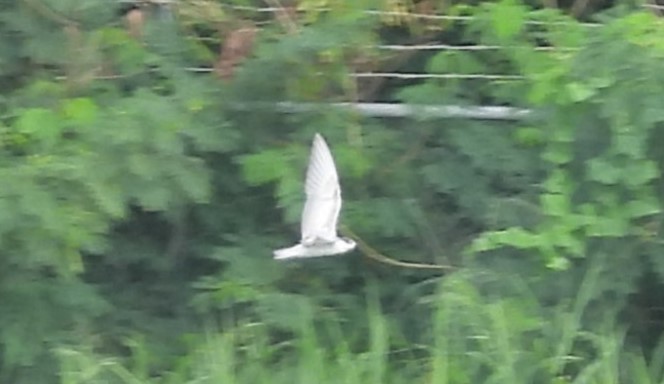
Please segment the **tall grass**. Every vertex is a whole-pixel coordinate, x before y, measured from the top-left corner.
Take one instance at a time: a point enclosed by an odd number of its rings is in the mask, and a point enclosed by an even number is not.
[[[60,383],[65,384],[102,383],[115,384],[230,384],[291,383],[350,384],[393,384],[434,383],[438,384],[485,383],[544,383],[651,384],[664,382],[664,346],[662,342],[647,359],[640,350],[628,350],[625,340],[625,330],[620,328],[614,318],[607,319],[591,330],[582,328],[582,320],[592,298],[597,274],[591,270],[583,283],[575,300],[554,309],[543,307],[524,285],[514,291],[520,293],[512,297],[493,297],[476,288],[467,274],[459,273],[446,277],[429,303],[432,308],[430,343],[413,347],[418,353],[407,354],[408,360],[393,358],[394,332],[389,315],[385,314],[374,291],[368,289],[366,320],[368,327],[367,342],[359,346],[345,334],[341,321],[326,321],[322,323],[312,315],[302,317],[298,332],[276,338],[267,323],[257,322],[207,329],[201,341],[169,372],[151,372],[135,362],[97,356],[89,349],[60,348],[57,352],[61,362]],[[142,353],[132,353],[134,360]]]

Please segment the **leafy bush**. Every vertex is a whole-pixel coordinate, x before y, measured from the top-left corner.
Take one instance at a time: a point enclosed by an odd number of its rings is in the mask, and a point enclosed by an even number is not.
[[[514,1],[451,6],[443,11],[455,20],[404,17],[404,7],[423,13],[443,12],[430,2],[300,2],[301,13],[277,12],[273,19],[212,1],[182,2],[177,7],[148,2],[139,7],[99,1],[28,0],[0,3],[0,31],[11,38],[2,44],[0,148],[0,301],[0,377],[3,382],[293,382],[406,382],[658,382],[662,380],[659,318],[655,314],[664,272],[660,251],[662,113],[658,96],[663,93],[661,22],[649,13],[618,9],[599,15],[602,26],[587,26],[553,9],[538,10]],[[296,240],[308,148],[314,131],[323,133],[333,149],[344,192],[343,230],[362,240],[362,251],[345,257],[275,265],[270,250]],[[423,114],[401,119],[364,118],[346,110],[324,107],[301,113],[283,113],[273,109],[272,101],[350,101],[401,101],[409,104],[510,105],[534,110],[526,121],[437,120]],[[351,72],[416,71],[461,77],[386,81],[354,78]],[[424,42],[503,48],[415,53],[375,46]],[[361,257],[368,251],[405,262],[452,266],[454,271],[441,276],[437,270],[398,269]],[[224,81],[186,69],[201,65],[214,68]],[[231,44],[238,25],[257,36]],[[370,8],[388,11],[379,17]]]

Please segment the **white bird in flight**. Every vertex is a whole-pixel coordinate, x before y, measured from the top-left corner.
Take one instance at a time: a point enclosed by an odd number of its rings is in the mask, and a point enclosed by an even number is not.
[[[346,253],[356,248],[356,243],[351,239],[337,236],[337,224],[342,204],[341,190],[335,165],[330,151],[323,137],[317,133],[314,138],[305,183],[306,200],[301,219],[301,239],[300,243],[291,247],[277,250],[273,252],[275,259],[307,258],[314,257],[336,255]]]

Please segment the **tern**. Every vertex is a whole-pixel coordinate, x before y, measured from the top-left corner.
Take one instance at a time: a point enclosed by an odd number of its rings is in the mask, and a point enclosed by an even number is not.
[[[341,190],[335,165],[332,155],[323,137],[317,133],[314,138],[311,150],[305,185],[306,201],[301,218],[301,239],[300,243],[288,248],[278,249],[273,252],[274,258],[280,260],[298,258],[306,258],[344,254],[354,249],[357,244],[351,239],[337,236],[337,224],[342,205]]]

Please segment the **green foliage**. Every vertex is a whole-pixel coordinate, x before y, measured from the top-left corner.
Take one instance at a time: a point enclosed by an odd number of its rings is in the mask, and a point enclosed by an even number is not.
[[[655,78],[649,78],[650,86],[633,87],[643,79],[642,70],[648,73],[656,66],[660,56],[658,52],[643,48],[639,41],[649,39],[632,20],[641,20],[642,15],[636,14],[607,24],[599,30],[586,49],[582,49],[573,60],[576,70],[566,75],[571,79],[568,87],[562,89],[561,95],[552,95],[547,99],[555,106],[554,119],[542,127],[549,131],[543,144],[542,158],[551,166],[550,176],[542,185],[545,191],[540,200],[540,208],[545,219],[538,227],[527,230],[515,228],[488,233],[475,242],[475,250],[490,250],[502,244],[523,249],[536,249],[545,256],[552,267],[569,267],[568,257],[592,257],[593,249],[588,249],[588,240],[618,238],[632,242],[636,248],[642,243],[638,228],[661,212],[661,203],[655,193],[659,178],[661,165],[649,144],[657,141],[659,119],[655,117],[644,119],[650,108],[647,104],[634,105],[634,99],[647,100],[660,93],[664,83],[658,84]],[[632,37],[632,41],[618,44],[624,47],[618,48],[609,39],[617,33],[624,33]],[[635,69],[630,72],[617,72],[616,64]],[[614,52],[621,49],[629,50],[630,54],[616,58]],[[601,51],[615,61],[608,63],[606,58],[596,56]],[[615,254],[619,258],[630,257],[622,254]]]
[[[127,369],[116,361],[98,356],[88,349],[61,348],[58,352],[65,383],[245,383],[254,382],[291,383],[295,378],[298,382],[345,383],[407,383],[415,381],[430,381],[440,383],[477,382],[545,382],[556,383],[659,382],[662,377],[662,343],[658,344],[653,356],[648,360],[638,351],[625,349],[624,331],[609,319],[597,323],[594,330],[584,330],[581,320],[589,310],[591,297],[595,294],[596,273],[592,272],[584,278],[578,294],[567,304],[563,304],[552,314],[551,309],[539,304],[535,296],[516,280],[511,283],[513,298],[488,297],[484,291],[497,282],[464,273],[450,275],[419,305],[431,307],[434,328],[427,333],[427,342],[398,349],[391,345],[391,335],[399,333],[392,329],[390,319],[378,303],[375,290],[368,289],[365,323],[352,326],[368,326],[368,339],[364,345],[352,347],[354,343],[343,322],[334,317],[321,321],[325,326],[319,327],[312,316],[297,316],[292,319],[295,333],[281,336],[279,342],[271,338],[269,324],[272,313],[250,322],[209,326],[189,355],[181,357],[177,370],[154,379],[142,373],[143,367],[139,362],[146,359],[139,346],[132,354],[136,369]],[[504,279],[499,275],[491,275],[496,279]]]
[[[662,346],[639,343],[661,335],[636,319],[651,316],[664,278],[661,242],[663,114],[659,97],[664,93],[662,26],[653,15],[639,11],[602,17],[603,25],[589,28],[553,9],[537,10],[513,0],[473,5],[449,5],[446,14],[471,16],[469,20],[442,23],[398,16],[405,4],[370,0],[353,2],[301,1],[299,16],[254,14],[216,1],[185,2],[173,8],[148,1],[140,10],[140,38],[126,31],[120,2],[29,0],[0,5],[1,31],[12,41],[0,44],[0,79],[6,91],[0,103],[0,302],[0,382],[43,383],[344,382],[350,383],[461,382],[629,383],[662,381]],[[378,252],[402,261],[453,265],[457,270],[443,277],[424,270],[396,269],[362,258],[366,248],[346,256],[279,264],[270,259],[271,250],[297,240],[308,151],[314,131],[324,135],[332,148],[343,188],[344,206],[341,223]],[[534,109],[534,117],[524,122],[435,120],[424,115],[403,119],[363,118],[354,113],[330,108],[290,114],[256,106],[255,101],[356,101],[360,96],[373,101],[398,99],[410,104],[509,105]],[[195,65],[214,66],[229,31],[250,20],[262,26],[257,39],[226,81],[183,69]],[[353,78],[352,72],[410,71],[414,68],[435,74],[508,75],[515,78],[440,79],[376,83]],[[377,45],[425,42],[503,47],[489,50],[449,50],[419,55],[373,48]],[[378,17],[365,9],[387,9],[391,17]]]
[[[112,258],[109,236],[117,221],[129,218],[132,207],[148,211],[168,212],[184,204],[206,202],[210,197],[209,172],[197,150],[219,149],[213,127],[196,125],[210,104],[191,110],[189,100],[181,99],[186,93],[165,97],[147,89],[123,96],[120,89],[99,93],[71,94],[67,84],[31,80],[6,96],[5,106],[10,107],[0,141],[0,173],[3,183],[0,199],[0,243],[3,252],[0,294],[5,308],[0,316],[3,381],[22,382],[26,380],[42,382],[53,373],[47,367],[49,349],[61,342],[89,331],[97,317],[112,313],[112,306],[93,284],[85,282],[89,264],[99,255]],[[48,25],[36,26],[35,21],[40,19],[39,9],[21,9],[23,38]],[[51,44],[42,30],[38,36],[31,39],[29,44],[39,44],[38,55],[29,54],[31,59],[42,64],[62,63],[57,55],[42,59],[43,48]],[[115,52],[120,61],[126,60],[128,50],[145,48],[134,46]],[[45,367],[23,375],[21,367],[41,365]],[[68,52],[60,42],[51,45],[59,54]],[[89,21],[94,24],[100,15],[92,11]],[[197,80],[181,78],[182,84]],[[52,38],[63,40],[62,36],[53,33]],[[103,13],[108,6],[95,8]]]

